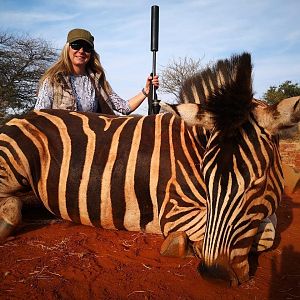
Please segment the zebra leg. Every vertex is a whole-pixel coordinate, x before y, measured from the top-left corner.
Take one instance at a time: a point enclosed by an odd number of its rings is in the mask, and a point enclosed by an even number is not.
[[[21,221],[22,216],[21,215],[21,211],[22,205],[21,200],[17,197],[9,197],[7,198],[0,198],[0,241],[4,241],[11,233],[14,229]]]
[[[277,224],[277,218],[275,214],[274,212],[274,214],[266,218],[260,223],[257,234],[254,238],[254,242],[252,246],[251,251],[259,252],[264,251],[271,248],[273,245],[275,238],[275,231]]]
[[[171,232],[164,241],[161,247],[160,254],[164,256],[178,257],[183,258],[189,255],[188,240],[187,234],[185,232],[181,231],[176,231],[178,232]]]

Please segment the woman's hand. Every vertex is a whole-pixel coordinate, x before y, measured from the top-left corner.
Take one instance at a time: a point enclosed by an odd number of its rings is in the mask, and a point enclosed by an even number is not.
[[[148,76],[147,81],[146,79],[146,84],[144,90],[148,95],[150,91],[151,80],[152,82],[152,84],[156,87],[158,88],[159,86],[159,76],[157,75],[155,75],[152,80],[152,76]]]
[[[155,75],[152,80],[152,76],[150,76],[147,78],[145,87],[135,96],[133,98],[129,99],[129,104],[130,110],[131,112],[141,105],[141,103],[149,96],[151,81],[153,85],[158,88],[159,86],[159,82],[158,75]]]

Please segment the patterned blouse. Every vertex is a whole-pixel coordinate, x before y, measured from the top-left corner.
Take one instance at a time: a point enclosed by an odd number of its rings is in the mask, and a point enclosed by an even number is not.
[[[95,97],[95,90],[90,79],[88,75],[70,75],[70,80],[74,95],[77,102],[78,111],[91,112],[96,112],[98,107],[98,103]],[[48,79],[45,79],[39,90],[36,103],[34,109],[38,110],[43,109],[51,109],[53,101],[53,88]],[[126,115],[130,113],[130,108],[128,102],[120,97],[113,91],[112,91],[107,102],[110,107],[114,110],[122,114]]]

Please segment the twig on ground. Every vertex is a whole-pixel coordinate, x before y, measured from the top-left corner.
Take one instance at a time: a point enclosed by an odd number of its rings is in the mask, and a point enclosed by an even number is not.
[[[133,295],[133,294],[140,293],[155,293],[153,291],[149,290],[143,291],[145,290],[136,290],[138,291],[134,291],[127,295],[127,297],[129,297]]]
[[[151,267],[146,265],[143,263],[142,264],[143,266],[148,269],[153,269]]]

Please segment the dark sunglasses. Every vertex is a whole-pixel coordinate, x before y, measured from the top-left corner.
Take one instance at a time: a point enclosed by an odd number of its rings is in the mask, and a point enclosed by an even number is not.
[[[85,42],[79,41],[75,41],[71,43],[70,44],[71,48],[74,50],[81,50],[79,49],[83,48],[83,51],[87,53],[91,53],[93,51],[93,47],[89,44]]]

